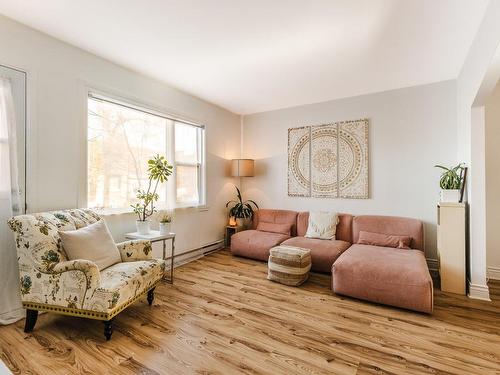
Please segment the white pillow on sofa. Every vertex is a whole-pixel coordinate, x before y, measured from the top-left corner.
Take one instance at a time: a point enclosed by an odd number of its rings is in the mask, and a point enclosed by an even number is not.
[[[100,271],[114,264],[121,262],[121,258],[120,253],[103,219],[99,221],[82,228],[76,230],[62,231],[58,231],[64,249],[69,260],[83,259],[93,261],[98,267]]]
[[[335,239],[336,227],[339,221],[337,212],[323,211],[313,211],[309,213],[308,226],[307,231],[305,237],[309,238],[313,238],[330,240]]]

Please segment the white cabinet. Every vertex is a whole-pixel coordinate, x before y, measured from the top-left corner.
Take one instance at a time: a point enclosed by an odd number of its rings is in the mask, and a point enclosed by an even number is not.
[[[439,203],[438,208],[437,245],[439,261],[441,285],[442,291],[465,295],[466,293],[466,208],[464,203]]]

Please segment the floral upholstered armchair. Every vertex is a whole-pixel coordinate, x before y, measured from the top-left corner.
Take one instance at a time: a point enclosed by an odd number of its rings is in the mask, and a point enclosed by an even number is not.
[[[117,244],[122,261],[100,271],[95,263],[86,259],[68,260],[62,245],[58,230],[75,230],[96,222],[101,218],[93,211],[85,209],[68,210],[17,216],[9,220],[9,226],[15,234],[18,256],[20,279],[20,291],[23,305],[26,310],[25,332],[33,331],[39,310],[105,321],[104,333],[107,340],[111,339],[112,329],[112,318],[147,292],[147,302],[151,305],[154,298],[154,288],[163,277],[165,265],[164,260],[152,258],[152,247],[149,241],[136,240]]]

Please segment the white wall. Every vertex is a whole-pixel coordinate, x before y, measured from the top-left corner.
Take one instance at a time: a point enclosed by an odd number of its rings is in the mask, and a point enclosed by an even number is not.
[[[458,148],[457,159],[466,162],[470,169],[468,184],[468,200],[470,216],[469,273],[469,297],[489,300],[489,291],[486,281],[486,231],[484,227],[486,216],[485,157],[484,138],[484,123],[477,121],[479,116],[475,116],[480,112],[473,113],[472,106],[480,107],[484,106],[484,99],[488,97],[488,93],[482,92],[481,88],[490,86],[484,79],[492,80],[493,75],[488,72],[497,69],[491,69],[491,65],[495,60],[495,55],[499,46],[500,40],[500,1],[490,1],[485,15],[457,79],[457,114]],[[474,127],[473,120],[481,126]]]
[[[239,116],[182,92],[160,82],[136,73],[64,43],[4,17],[0,16],[0,63],[28,71],[28,210],[32,212],[77,207],[84,204],[86,145],[86,115],[85,111],[86,91],[89,87],[134,100],[151,107],[206,124],[207,174],[207,200],[208,210],[185,209],[177,212],[173,229],[178,233],[177,250],[182,251],[189,250],[223,238],[224,225],[226,221],[224,204],[233,196],[232,182],[240,182],[227,177],[227,159],[238,157],[240,153],[240,121]],[[134,230],[134,215],[121,215],[108,218],[117,241],[123,239],[123,232]]]
[[[486,238],[487,256],[488,276],[491,278],[500,279],[500,149],[498,146],[500,143],[500,83],[498,83],[492,96],[487,100],[485,108],[486,126]]]
[[[424,220],[426,232],[426,252],[428,258],[436,259],[436,206],[439,190],[439,171],[432,167],[438,163],[447,165],[455,162],[457,138],[456,121],[456,88],[454,80],[440,83],[361,96],[357,97],[245,116],[243,132],[243,156],[256,159],[256,177],[246,178],[242,182],[245,198],[255,199],[262,207],[285,208],[297,210],[311,210],[325,208],[356,214],[377,214],[413,217]],[[342,120],[350,120],[369,117],[370,199],[358,200],[287,197],[287,128],[319,124]]]

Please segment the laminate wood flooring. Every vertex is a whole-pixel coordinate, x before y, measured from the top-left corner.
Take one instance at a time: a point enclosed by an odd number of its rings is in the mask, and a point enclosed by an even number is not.
[[[500,374],[500,283],[491,283],[492,302],[477,301],[435,290],[435,310],[432,316],[374,304],[331,294],[329,275],[311,274],[310,279],[300,287],[288,287],[266,280],[267,267],[265,263],[234,257],[225,249],[177,268],[174,286],[166,283],[156,288],[156,300],[151,308],[142,300],[129,307],[115,319],[115,330],[111,341],[105,342],[102,322],[50,314],[40,315],[34,331],[28,335],[23,332],[24,319],[10,326],[0,327],[0,357],[14,374],[345,374]]]

